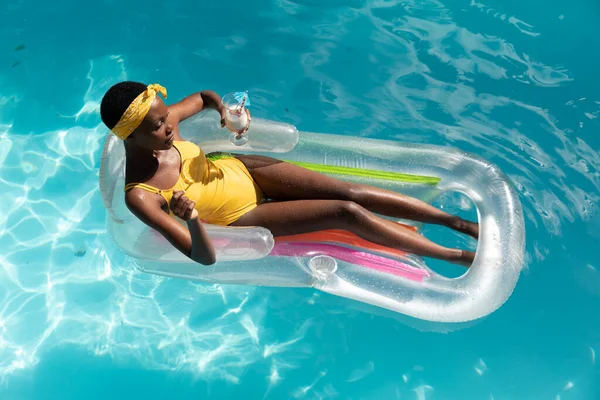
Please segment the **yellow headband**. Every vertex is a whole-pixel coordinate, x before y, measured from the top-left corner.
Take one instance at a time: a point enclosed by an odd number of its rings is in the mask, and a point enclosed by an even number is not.
[[[167,96],[167,92],[165,88],[158,84],[152,84],[147,86],[146,90],[136,97],[132,103],[128,107],[116,125],[111,130],[116,136],[123,140],[124,140],[139,126],[149,111],[154,100],[155,100],[157,93],[161,93],[165,99]]]

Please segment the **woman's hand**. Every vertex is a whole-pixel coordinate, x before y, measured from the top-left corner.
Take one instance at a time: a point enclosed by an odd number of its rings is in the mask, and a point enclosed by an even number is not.
[[[221,126],[223,129],[226,125],[226,121],[225,117],[226,115],[226,111],[225,107],[221,106],[220,110],[221,120]]]
[[[198,213],[195,207],[195,202],[190,200],[184,195],[184,191],[175,191],[172,198],[169,206],[171,211],[177,216],[183,220],[186,221],[192,220],[198,218]]]
[[[251,120],[251,116],[250,112],[248,108],[245,108],[244,111],[246,112],[248,120],[248,123],[245,128],[240,131],[236,132],[239,134],[243,134],[248,131],[248,130],[250,126]]]

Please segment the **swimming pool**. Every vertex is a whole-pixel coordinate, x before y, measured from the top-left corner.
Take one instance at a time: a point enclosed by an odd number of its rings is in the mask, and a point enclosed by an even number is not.
[[[71,0],[53,3],[27,1],[2,5],[0,80],[0,250],[0,394],[2,399],[107,398],[172,398],[509,399],[594,399],[600,397],[596,352],[600,347],[600,262],[594,247],[600,241],[599,190],[599,149],[600,83],[597,79],[600,5],[590,0],[550,5],[546,2],[456,1],[253,1],[232,6],[186,1],[103,1],[83,6]],[[106,237],[103,208],[96,184],[104,130],[95,109],[107,87],[122,79],[159,82],[169,89],[169,101],[207,87],[220,93],[248,89],[253,96],[253,115],[294,124],[301,130],[455,146],[478,154],[497,164],[514,182],[524,207],[527,239],[526,267],[511,298],[502,308],[484,320],[465,325],[440,326],[421,323],[310,290],[203,285],[140,274]],[[446,210],[472,215],[465,198],[453,197],[443,203]],[[425,234],[451,244],[464,240],[432,227]],[[439,271],[455,276],[460,270],[439,263]]]

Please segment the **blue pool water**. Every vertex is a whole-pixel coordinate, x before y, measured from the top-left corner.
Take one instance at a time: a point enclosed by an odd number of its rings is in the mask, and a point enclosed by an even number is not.
[[[264,399],[600,399],[600,375],[595,353],[600,352],[600,215],[598,211],[600,183],[600,79],[599,33],[600,3],[594,0],[564,2],[497,0],[369,0],[272,0],[219,3],[182,0],[98,1],[86,4],[70,0],[55,2],[20,0],[0,5],[0,246],[0,399]],[[207,285],[138,274],[105,233],[104,212],[96,184],[104,130],[96,109],[106,88],[123,79],[161,83],[169,89],[169,101],[202,89],[225,92],[248,89],[252,95],[253,115],[295,124],[300,130],[455,146],[490,159],[509,175],[520,195],[526,217],[526,266],[512,297],[501,309],[481,321],[461,326],[432,326],[310,290]],[[451,212],[463,212],[460,202],[445,207]],[[457,274],[455,267],[446,267],[445,273]]]

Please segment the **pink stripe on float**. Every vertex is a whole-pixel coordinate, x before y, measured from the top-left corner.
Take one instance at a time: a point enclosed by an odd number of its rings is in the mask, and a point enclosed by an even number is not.
[[[422,282],[424,277],[430,277],[429,273],[425,270],[391,259],[349,248],[344,248],[328,244],[301,242],[291,242],[287,243],[277,243],[269,255],[278,256],[297,257],[317,255],[326,255],[344,261],[382,272],[384,272],[407,278],[415,281]]]

